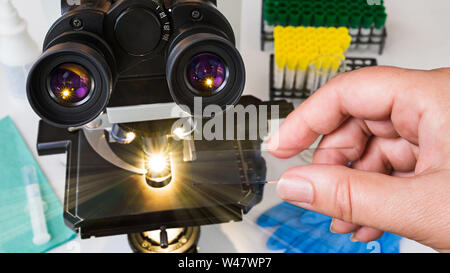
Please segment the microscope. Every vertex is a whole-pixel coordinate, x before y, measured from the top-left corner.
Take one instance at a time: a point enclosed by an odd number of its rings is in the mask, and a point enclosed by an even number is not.
[[[128,234],[128,240],[133,251],[146,253],[169,252],[196,252],[201,226],[242,220],[244,214],[261,201],[266,173],[266,164],[261,154],[262,135],[253,139],[225,138],[209,139],[193,137],[205,123],[226,115],[234,105],[275,107],[279,109],[277,118],[283,118],[293,109],[292,105],[284,101],[263,102],[255,97],[243,96],[245,81],[245,65],[236,46],[232,27],[213,0],[61,0],[62,15],[49,30],[45,39],[42,56],[35,62],[28,77],[27,92],[29,103],[40,118],[37,146],[39,156],[67,153],[66,181],[64,203],[64,219],[67,226],[79,233],[82,238]],[[234,136],[241,132],[249,136],[249,124],[238,121],[237,115],[231,115],[234,122],[224,124],[223,136],[232,129]],[[216,111],[207,111],[212,105]],[[266,126],[263,121],[257,126]]]

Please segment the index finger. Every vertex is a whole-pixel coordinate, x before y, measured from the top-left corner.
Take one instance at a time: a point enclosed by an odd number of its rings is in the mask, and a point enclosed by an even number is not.
[[[350,116],[361,119],[377,121],[389,119],[395,106],[404,108],[405,103],[397,103],[404,99],[405,92],[411,84],[412,79],[409,70],[391,67],[370,67],[342,74],[334,78],[321,88],[312,96],[291,113],[276,133],[270,139],[269,146],[275,156],[285,158],[295,155],[307,148],[321,135],[329,134],[338,128]],[[419,115],[418,109],[409,109]]]

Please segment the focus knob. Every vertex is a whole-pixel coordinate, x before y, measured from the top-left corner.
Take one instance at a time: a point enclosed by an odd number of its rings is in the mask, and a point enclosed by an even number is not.
[[[161,23],[156,15],[152,12],[143,8],[133,8],[125,11],[118,17],[115,26],[115,37],[121,47],[129,54],[135,56],[140,56],[148,54],[157,48],[162,36]]]

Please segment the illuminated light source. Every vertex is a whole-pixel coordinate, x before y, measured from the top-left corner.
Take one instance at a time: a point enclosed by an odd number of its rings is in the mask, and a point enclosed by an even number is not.
[[[149,185],[155,188],[160,188],[164,187],[169,184],[172,180],[172,168],[171,164],[170,155],[165,153],[153,154],[147,155],[145,164],[147,171],[146,175],[146,180]]]
[[[207,80],[206,78],[205,84],[210,88],[212,88],[214,83],[213,79],[209,78]]]
[[[185,140],[190,139],[192,134],[195,130],[197,127],[197,122],[194,118],[189,118],[181,122],[183,123],[176,126],[178,127],[172,128],[172,136],[170,137],[174,137],[178,139],[175,140]]]
[[[185,136],[185,131],[182,127],[178,127],[173,130],[173,134],[179,138],[180,139],[184,138]]]
[[[129,144],[133,142],[136,138],[137,137],[136,133],[131,130],[126,128],[122,128],[119,124],[113,124],[113,125],[110,132],[110,136],[113,137],[109,140],[112,142],[116,142],[122,144]]]
[[[161,154],[153,154],[148,157],[147,162],[148,171],[154,174],[158,174],[164,172],[169,166],[168,157]]]
[[[136,137],[136,134],[133,132],[130,132],[126,133],[126,141],[127,143],[131,143]]]
[[[71,93],[70,92],[68,89],[64,89],[62,92],[62,96],[64,100],[65,99],[69,97]]]

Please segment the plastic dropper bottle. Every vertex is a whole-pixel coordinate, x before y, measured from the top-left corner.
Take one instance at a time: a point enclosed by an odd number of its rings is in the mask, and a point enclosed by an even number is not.
[[[27,24],[20,16],[10,0],[0,0],[0,68],[4,77],[2,77],[8,81],[8,89],[12,97],[24,102],[26,101],[26,79],[28,75],[29,69],[34,61],[40,54],[40,50],[27,31]],[[0,93],[5,92],[0,89]]]

